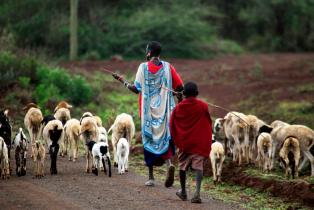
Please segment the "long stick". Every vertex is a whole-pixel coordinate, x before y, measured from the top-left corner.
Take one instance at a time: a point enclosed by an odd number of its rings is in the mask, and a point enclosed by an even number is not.
[[[237,117],[249,126],[249,124],[243,119],[239,116],[234,113],[230,110],[220,106],[207,102],[207,104],[216,108],[218,108],[228,112]],[[173,90],[166,87],[160,86],[161,88],[172,92],[176,94],[180,93],[178,92]]]

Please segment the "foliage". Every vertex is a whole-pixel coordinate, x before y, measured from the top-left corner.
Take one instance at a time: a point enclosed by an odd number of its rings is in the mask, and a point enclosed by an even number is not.
[[[40,66],[37,70],[36,75],[39,81],[39,85],[35,88],[34,97],[43,108],[48,101],[58,102],[60,100],[66,99],[70,102],[76,105],[87,103],[91,100],[92,96],[92,90],[90,86],[82,76],[76,75],[72,78],[65,70],[58,68],[53,68],[45,66]]]
[[[91,58],[96,59],[103,58],[107,58],[112,55],[119,54],[126,57],[142,57],[144,52],[146,43],[150,40],[158,40],[164,45],[164,56],[181,57],[206,57],[218,53],[238,53],[242,51],[241,47],[231,40],[224,41],[217,33],[215,21],[212,20],[221,16],[214,5],[204,5],[201,0],[193,1],[182,1],[176,0],[172,1],[160,0],[156,2],[147,1],[144,3],[138,0],[126,1],[122,0],[118,2],[112,1],[107,2],[83,0],[79,2],[79,26],[78,30],[79,48],[79,53],[82,58]],[[11,0],[0,4],[0,26],[6,28],[13,34],[16,39],[16,44],[22,48],[45,48],[57,56],[67,56],[69,48],[69,3],[65,4],[63,0],[49,0],[45,1],[33,0],[17,1],[19,0]]]
[[[6,51],[1,52],[0,50],[0,87],[6,87],[16,81],[16,78],[23,76],[28,76],[33,81],[35,80],[34,73],[37,67],[37,63],[35,62],[34,58],[30,57],[25,57],[21,59],[19,58],[15,55],[10,52]]]

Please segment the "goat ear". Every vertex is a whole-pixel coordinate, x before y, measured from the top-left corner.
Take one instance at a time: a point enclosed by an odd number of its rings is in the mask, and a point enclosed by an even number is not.
[[[4,114],[7,118],[8,116],[9,110],[7,109],[4,110]]]

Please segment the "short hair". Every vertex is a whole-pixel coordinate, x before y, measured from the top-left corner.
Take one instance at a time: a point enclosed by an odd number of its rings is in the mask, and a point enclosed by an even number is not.
[[[188,82],[184,84],[183,91],[183,95],[186,97],[194,97],[198,95],[198,88],[196,84],[197,83],[192,82]]]
[[[159,56],[161,53],[161,44],[159,42],[155,41],[152,41],[148,43],[146,49],[146,55],[149,51],[150,52],[150,56],[152,57]]]

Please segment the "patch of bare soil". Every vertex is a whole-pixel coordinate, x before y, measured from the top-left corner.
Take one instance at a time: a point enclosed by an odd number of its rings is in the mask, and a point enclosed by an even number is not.
[[[276,100],[282,100],[286,99],[295,100],[306,98],[310,98],[314,100],[313,96],[306,93],[300,93],[296,94],[294,91],[294,86],[314,82],[314,54],[291,54],[252,54],[236,56],[226,56],[210,60],[198,60],[170,59],[169,61],[176,69],[181,76],[184,82],[189,81],[194,81],[198,83],[200,91],[200,97],[205,98],[209,101],[225,107],[231,109],[232,105],[248,97],[258,95],[262,92],[276,90],[283,90],[275,94]],[[61,63],[60,65],[73,71],[88,74],[95,71],[103,71],[103,67],[124,74],[131,74],[135,75],[138,67],[142,61],[109,61],[82,61]],[[226,112],[220,109],[212,108],[211,112],[213,116],[220,117],[224,116]]]
[[[222,174],[222,181],[241,186],[254,188],[262,192],[269,192],[274,196],[282,198],[285,201],[290,201],[288,202],[294,201],[298,202],[310,207],[314,207],[314,184],[310,184],[306,182],[301,180],[293,181],[288,181],[268,180],[257,177],[251,176],[243,172],[243,168],[236,166],[232,163],[227,163],[224,167],[225,169]],[[205,163],[206,172],[205,170],[204,173],[207,176],[212,176],[211,166],[209,161]]]

